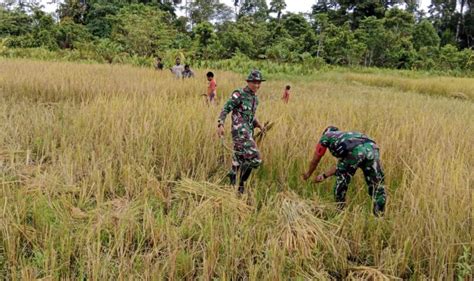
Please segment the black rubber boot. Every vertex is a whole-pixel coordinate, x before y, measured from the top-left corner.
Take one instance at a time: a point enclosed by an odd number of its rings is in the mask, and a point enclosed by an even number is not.
[[[252,169],[251,167],[243,166],[241,171],[238,192],[242,194],[244,193],[244,189],[245,183],[248,179],[249,178],[252,171]]]
[[[243,194],[244,192],[244,186],[243,185],[239,185],[238,190],[239,194]]]
[[[235,186],[236,184],[237,175],[235,173],[231,172],[228,175],[230,182],[231,185]]]
[[[385,207],[384,205],[376,204],[378,203],[374,202],[373,211],[374,216],[378,217],[382,217],[384,215]]]
[[[235,186],[237,181],[237,174],[239,170],[239,166],[232,166],[232,167],[228,174],[229,180],[231,185]]]

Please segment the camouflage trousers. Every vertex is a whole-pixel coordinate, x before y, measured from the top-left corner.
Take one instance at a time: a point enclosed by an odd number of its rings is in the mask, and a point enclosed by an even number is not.
[[[343,208],[345,204],[345,199],[348,186],[358,167],[362,169],[368,188],[368,193],[373,199],[374,210],[383,210],[385,206],[386,196],[384,185],[384,175],[380,160],[380,155],[378,147],[375,143],[369,142],[355,147],[345,158],[338,160],[336,172],[336,182],[334,188],[335,201],[339,203],[339,207]]]
[[[253,138],[252,130],[245,126],[239,130],[233,130],[232,132],[233,146],[232,171],[236,172],[240,168],[250,168],[254,169],[260,166],[262,162],[260,154],[255,141]]]
[[[233,139],[234,151],[232,161],[232,166],[244,166],[252,168],[256,168],[260,166],[262,161],[260,155],[260,153],[253,138],[245,139],[240,138],[238,139]]]

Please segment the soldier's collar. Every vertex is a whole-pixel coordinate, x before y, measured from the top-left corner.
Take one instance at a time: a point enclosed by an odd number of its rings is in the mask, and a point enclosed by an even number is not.
[[[245,86],[244,90],[243,88],[244,92],[254,95],[255,95],[255,91],[254,93],[248,86]]]

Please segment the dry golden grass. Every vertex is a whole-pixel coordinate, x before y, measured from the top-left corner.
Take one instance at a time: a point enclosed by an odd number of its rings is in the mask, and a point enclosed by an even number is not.
[[[382,74],[378,75],[370,74],[358,74],[352,73],[346,75],[345,79],[361,83],[367,85],[382,87],[391,87],[403,91],[449,97],[464,100],[474,100],[474,85],[473,78],[438,77],[411,78],[405,77],[397,77],[392,75]]]
[[[449,280],[459,277],[469,278],[472,244],[472,181],[474,125],[474,106],[472,101],[439,96],[421,95],[394,89],[355,85],[352,78],[333,74],[328,81],[293,83],[290,104],[283,104],[279,99],[286,81],[266,81],[259,94],[262,103],[257,113],[261,121],[273,121],[273,128],[261,143],[264,166],[252,177],[250,192],[240,199],[223,180],[230,161],[229,153],[215,137],[216,119],[223,101],[235,87],[243,85],[242,77],[231,73],[217,72],[219,107],[207,107],[201,95],[206,89],[205,70],[197,71],[197,79],[180,81],[173,79],[169,73],[124,66],[94,65],[13,60],[0,60],[0,279],[134,279],[155,280],[170,279],[279,280],[296,279],[368,279],[379,280],[399,278]],[[358,172],[348,194],[349,206],[342,214],[335,211],[332,196],[332,179],[319,186],[302,182],[298,175],[305,169],[322,129],[332,123],[344,129],[364,131],[380,144],[389,198],[384,219],[373,218],[363,178]],[[441,82],[442,87],[462,87],[465,95],[472,96],[473,79],[463,79],[462,86]],[[335,162],[328,155],[322,163],[322,170]],[[365,79],[386,79],[367,75]],[[230,144],[229,131],[225,144]]]

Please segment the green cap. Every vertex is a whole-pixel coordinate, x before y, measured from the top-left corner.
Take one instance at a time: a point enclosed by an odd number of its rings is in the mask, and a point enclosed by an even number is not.
[[[258,70],[253,70],[248,76],[246,80],[247,81],[262,81],[260,82],[266,81],[263,77],[262,73]]]

